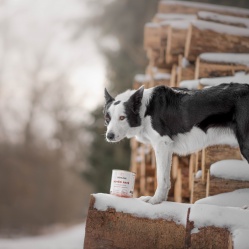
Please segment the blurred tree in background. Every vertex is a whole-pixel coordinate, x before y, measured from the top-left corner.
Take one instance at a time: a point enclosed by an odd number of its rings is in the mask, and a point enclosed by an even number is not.
[[[105,57],[107,62],[108,74],[108,82],[107,87],[109,92],[114,96],[118,93],[131,88],[135,74],[140,73],[144,73],[147,62],[146,56],[143,47],[143,36],[144,24],[152,19],[157,11],[158,0],[154,1],[142,0],[119,0],[107,1],[90,1],[97,15],[90,21],[90,25],[99,31],[96,40],[100,50]],[[111,173],[111,169],[129,169],[130,161],[130,154],[129,141],[125,140],[117,144],[110,144],[106,142],[104,136],[105,130],[102,111],[103,107],[100,107],[91,113],[94,121],[89,131],[93,134],[93,141],[91,145],[89,161],[90,168],[84,174],[86,178],[95,186],[95,190],[99,192],[109,192]],[[209,3],[242,7],[249,7],[249,1],[245,0],[240,0],[236,1],[230,0],[208,0],[200,1],[196,0],[195,2]]]
[[[86,199],[90,193],[89,186],[82,181],[81,173],[86,163],[87,145],[90,140],[84,127],[88,116],[87,111],[78,103],[79,99],[73,98],[73,89],[69,82],[70,67],[78,60],[79,52],[75,53],[75,47],[71,38],[74,28],[69,24],[68,17],[57,11],[59,4],[47,5],[42,1],[36,2],[33,6],[31,1],[26,1],[19,4],[8,1],[0,1],[0,8],[1,17],[0,32],[0,137],[0,234],[23,233],[37,233],[41,227],[56,223],[68,223],[81,221],[88,203]],[[38,15],[45,9],[46,15]]]

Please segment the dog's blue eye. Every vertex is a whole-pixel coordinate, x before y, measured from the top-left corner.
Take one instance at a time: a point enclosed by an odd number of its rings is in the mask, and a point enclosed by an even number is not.
[[[124,120],[125,118],[125,116],[121,116],[120,115],[119,120]]]

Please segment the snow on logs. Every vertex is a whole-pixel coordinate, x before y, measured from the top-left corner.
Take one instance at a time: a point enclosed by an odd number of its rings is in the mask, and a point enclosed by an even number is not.
[[[206,11],[218,13],[222,14],[227,15],[242,17],[249,17],[249,10],[240,8],[224,6],[220,5],[212,4],[200,3],[181,1],[159,1],[158,13],[167,14],[173,13],[196,14],[200,11]]]
[[[86,225],[84,249],[111,248],[128,248],[132,249],[143,248],[143,249],[150,248],[215,248],[219,249],[228,248],[232,248],[232,243],[238,243],[237,236],[240,242],[248,243],[248,237],[243,231],[249,231],[249,214],[248,210],[236,207],[229,207],[215,206],[203,204],[185,204],[166,202],[156,205],[152,205],[144,202],[138,199],[130,198],[122,198],[104,194],[93,194],[91,198]]]
[[[213,77],[229,76],[233,76],[235,72],[244,71],[249,71],[249,54],[247,53],[238,53],[240,54],[232,53],[203,53],[197,58],[195,66],[195,79]]]
[[[229,15],[223,15],[212,12],[201,11],[197,13],[197,15],[198,19],[206,21],[210,21],[218,23],[230,25],[245,28],[249,28],[249,19],[247,18],[236,17]]]

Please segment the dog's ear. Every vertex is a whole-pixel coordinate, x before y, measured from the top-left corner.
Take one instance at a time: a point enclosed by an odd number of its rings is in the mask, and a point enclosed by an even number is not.
[[[114,99],[108,92],[106,88],[105,89],[104,93],[105,97],[106,105],[112,102],[113,100],[114,102]]]
[[[144,90],[144,86],[142,86],[132,95],[131,96],[129,100],[129,102],[133,112],[136,114],[138,114],[142,103],[143,94]]]

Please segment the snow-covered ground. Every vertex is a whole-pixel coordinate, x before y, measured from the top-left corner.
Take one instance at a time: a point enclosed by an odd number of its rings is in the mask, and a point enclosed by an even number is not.
[[[29,237],[14,239],[4,239],[0,238],[0,249],[82,249],[83,247],[84,236],[85,230],[85,223],[79,225],[77,225],[66,230],[50,235],[37,236],[33,237]]]

